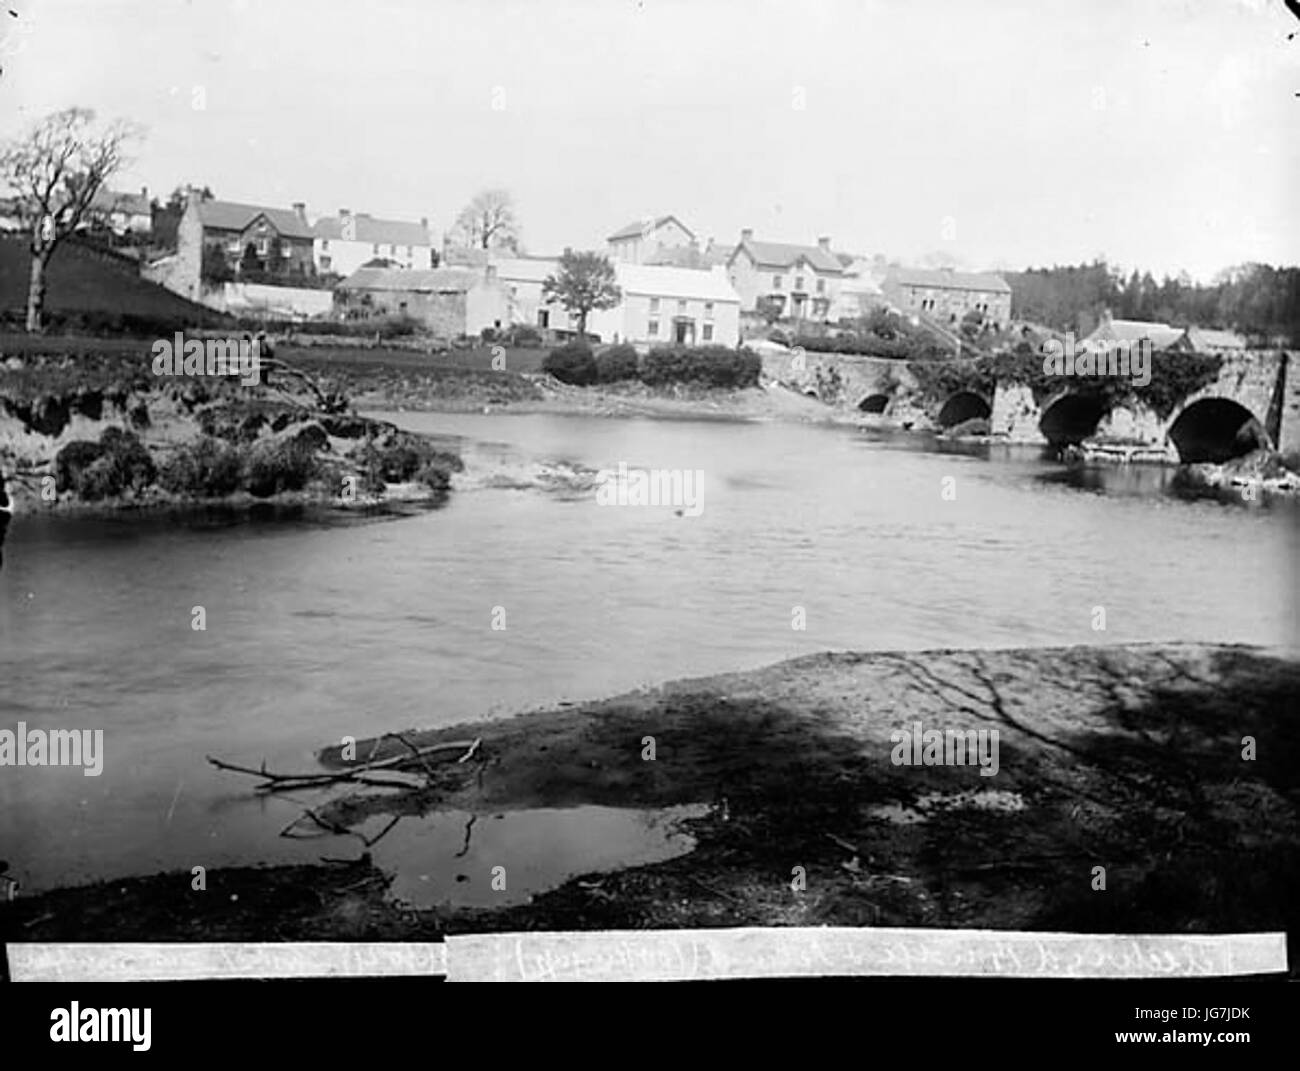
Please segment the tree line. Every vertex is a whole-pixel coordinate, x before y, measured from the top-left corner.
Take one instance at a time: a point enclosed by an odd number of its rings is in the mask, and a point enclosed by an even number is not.
[[[1288,346],[1300,346],[1300,267],[1277,267],[1253,262],[1225,270],[1209,284],[1194,283],[1188,276],[1164,277],[1159,283],[1149,272],[1124,274],[1100,259],[1090,264],[1030,269],[1024,272],[1002,274],[1013,290],[1012,316],[1081,336],[1093,330],[1107,309],[1115,318],[1163,322],[1179,327],[1192,326],[1236,330],[1255,343],[1268,346],[1280,340]]]

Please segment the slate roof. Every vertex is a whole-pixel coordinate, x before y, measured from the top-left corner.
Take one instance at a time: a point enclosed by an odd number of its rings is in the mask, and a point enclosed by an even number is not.
[[[894,285],[942,289],[972,290],[1011,293],[1011,288],[1001,276],[994,273],[975,273],[941,270],[913,269],[895,269],[889,273],[888,281]]]
[[[204,228],[243,232],[254,219],[261,215],[265,216],[280,235],[285,237],[307,239],[313,238],[312,228],[291,209],[282,209],[234,202],[213,200],[202,200],[197,203],[199,218]]]
[[[152,212],[150,200],[145,194],[138,193],[113,191],[101,186],[92,199],[91,206],[100,211],[118,212],[129,215],[151,216]]]
[[[482,277],[481,272],[452,268],[426,269],[364,268],[358,269],[339,284],[339,289],[441,293],[469,291]]]
[[[374,218],[367,214],[356,213],[352,217],[355,223],[355,242],[400,246],[432,246],[432,240],[428,230],[419,223]],[[343,223],[341,217],[321,217],[312,228],[315,238],[329,240],[343,240]]]
[[[695,234],[673,215],[666,215],[657,218],[652,221],[647,232],[645,220],[636,220],[623,227],[609,236],[608,241],[639,237],[645,233],[652,233],[671,221],[676,223],[693,238]]]
[[[1115,319],[1104,319],[1097,328],[1082,341],[1126,341],[1133,342],[1148,338],[1157,349],[1170,345],[1182,337],[1184,330],[1164,323],[1143,321]]]
[[[750,239],[740,241],[728,261],[740,255],[742,250],[746,251],[759,268],[789,269],[802,260],[807,261],[816,271],[826,274],[843,274],[844,269],[837,254],[823,249],[819,246],[757,241]]]
[[[704,270],[674,267],[620,263],[614,266],[618,285],[626,293],[644,296],[739,303],[739,298],[723,269]]]
[[[1185,333],[1188,342],[1195,352],[1220,349],[1243,350],[1247,348],[1246,339],[1232,331],[1194,327],[1189,327]]]

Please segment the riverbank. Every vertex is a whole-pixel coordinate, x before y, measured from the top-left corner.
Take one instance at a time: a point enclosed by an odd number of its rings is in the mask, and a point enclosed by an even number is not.
[[[756,670],[683,681],[598,702],[356,744],[356,760],[334,748],[321,751],[318,774],[391,757],[414,787],[367,787],[323,804],[298,791],[322,840],[321,856],[353,860],[314,866],[211,870],[200,893],[188,872],[122,880],[22,897],[7,909],[9,929],[24,940],[275,940],[424,939],[446,933],[539,929],[811,925],[982,927],[1095,932],[1300,932],[1300,718],[1300,663],[1277,652],[1239,646],[1181,644],[907,653],[825,653]],[[502,894],[500,907],[451,896],[423,909],[392,895],[398,875],[373,863],[384,826],[421,831],[455,820],[462,849],[431,863],[449,880],[483,888],[498,865],[506,883],[526,881],[511,850],[465,855],[504,817],[558,809],[575,816],[574,836],[582,837],[583,807],[668,812],[688,805],[697,811],[675,822],[694,847],[665,861],[563,875],[524,901]],[[974,765],[898,765],[892,731],[915,724],[941,730],[998,730],[995,776]],[[413,749],[475,737],[482,741],[465,763],[463,745],[405,761]]]
[[[262,382],[223,376],[155,376],[146,360],[130,351],[107,349],[80,354],[51,353],[11,356],[0,364],[0,486],[7,487],[16,512],[100,513],[127,510],[153,512],[215,507],[246,511],[262,506],[357,510],[440,504],[450,491],[452,474],[464,467],[450,441],[412,434],[388,422],[349,413],[345,396],[320,390],[310,379],[274,366]]]

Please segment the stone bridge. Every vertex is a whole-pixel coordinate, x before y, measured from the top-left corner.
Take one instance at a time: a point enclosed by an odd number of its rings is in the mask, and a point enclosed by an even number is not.
[[[942,398],[924,398],[921,386],[903,361],[854,355],[794,351],[764,355],[764,376],[837,407],[874,415],[901,427],[944,430],[974,418],[988,419],[991,434],[1006,441],[1035,444],[1116,443],[1147,456],[1186,461],[1223,461],[1264,442],[1285,453],[1300,450],[1300,354],[1281,351],[1254,351],[1224,358],[1217,379],[1182,400],[1172,413],[1162,418],[1137,399],[1107,409],[1081,388],[1084,381],[1062,376],[1060,390],[1039,404],[1026,384],[997,382],[991,396],[972,390],[958,390]]]

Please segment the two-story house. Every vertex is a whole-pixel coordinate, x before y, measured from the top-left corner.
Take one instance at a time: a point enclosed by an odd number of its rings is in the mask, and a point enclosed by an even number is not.
[[[814,246],[753,240],[753,230],[746,228],[727,262],[728,275],[745,311],[760,311],[765,307],[774,308],[780,317],[825,321],[830,318],[832,308],[837,304],[840,287],[845,274],[843,262],[830,248],[830,237],[821,237]]]
[[[693,233],[672,214],[656,218],[650,217],[629,224],[608,237],[607,242],[609,259],[616,263],[647,264],[671,251],[689,247],[696,239]]]
[[[1011,288],[998,274],[961,272],[946,268],[933,270],[897,268],[889,272],[883,284],[884,294],[902,311],[920,313],[945,324],[958,323],[968,312],[977,311],[996,330],[1006,325],[1011,318]]]
[[[313,231],[307,221],[304,203],[296,203],[289,209],[208,199],[191,192],[177,229],[177,251],[145,267],[145,276],[194,301],[201,301],[205,281],[203,265],[206,256],[210,264],[224,261],[225,271],[237,278],[248,272],[266,273],[291,286],[294,280],[314,276]]]
[[[340,209],[337,216],[318,218],[313,227],[313,254],[318,272],[348,276],[372,260],[383,259],[407,270],[431,269],[438,263],[427,217],[422,217],[418,223],[375,218],[365,213],[353,213],[347,209]]]
[[[152,230],[152,205],[146,187],[142,187],[139,193],[116,191],[101,186],[96,192],[90,203],[91,212],[105,223],[114,234],[121,236],[129,234],[146,235]]]

